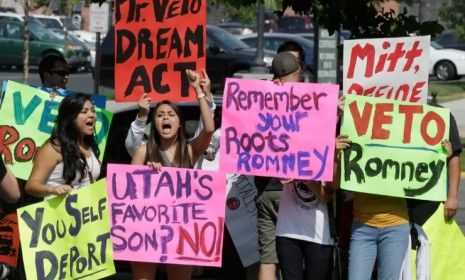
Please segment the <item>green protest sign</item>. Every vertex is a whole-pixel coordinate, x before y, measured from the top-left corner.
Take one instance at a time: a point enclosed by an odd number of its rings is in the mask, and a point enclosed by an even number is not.
[[[460,228],[454,220],[455,219],[444,220],[444,205],[441,203],[437,210],[425,223],[422,227],[426,234],[430,245],[429,251],[430,261],[430,279],[452,280],[457,279],[463,279],[465,272],[465,267],[463,264],[463,254],[465,251],[465,238],[463,233]]]
[[[52,101],[49,93],[40,90],[32,87],[11,81],[7,81],[4,89],[3,98],[0,109],[0,154],[3,158],[5,163],[9,165],[16,177],[27,180],[32,169],[32,160],[37,148],[43,144],[50,136],[58,113],[59,103],[64,98],[58,95]],[[105,149],[107,137],[112,119],[112,113],[96,107],[97,116],[96,133],[97,142],[101,151],[100,156],[100,160],[102,160]]]
[[[444,201],[446,197],[447,151],[441,146],[441,141],[449,137],[449,121],[450,113],[448,109],[434,107],[426,105],[353,95],[346,95],[342,129],[340,134],[347,135],[352,142],[350,148],[344,150],[341,162],[341,188],[353,191],[376,194],[436,201]]]
[[[114,274],[115,270],[112,254],[112,245],[110,235],[110,225],[105,180],[101,180],[84,188],[77,190],[66,196],[58,197],[21,208],[17,210],[23,258],[27,279],[99,279]]]

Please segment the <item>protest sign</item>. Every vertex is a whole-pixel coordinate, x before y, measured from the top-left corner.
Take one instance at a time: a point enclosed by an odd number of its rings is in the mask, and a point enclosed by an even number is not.
[[[206,24],[206,0],[188,1],[164,1],[143,2],[131,1],[115,1],[115,101],[119,102],[126,101],[136,101],[146,92],[153,102],[168,99],[174,101],[196,101],[196,95],[189,86],[188,79],[185,73],[185,69],[195,69],[199,72],[205,68]]]
[[[0,155],[2,155],[6,164],[11,165],[10,167],[15,176],[22,179],[28,179],[30,173],[32,169],[32,160],[37,148],[43,144],[50,136],[53,130],[58,112],[59,105],[63,97],[57,96],[51,101],[50,94],[33,87],[17,83],[12,81],[8,81],[4,90],[3,99],[0,109],[0,139]],[[96,107],[97,120],[96,129],[96,138],[100,151],[100,160],[102,160],[106,145],[106,142],[112,118],[112,113]]]
[[[270,81],[233,79],[227,78],[225,87],[222,110],[222,125],[220,151],[220,170],[227,173],[302,179],[309,179],[332,181],[333,175],[333,162],[337,116],[338,86],[329,84],[289,83],[278,85]]]
[[[65,97],[69,95],[75,94],[76,92],[61,88],[53,88],[47,87],[41,86],[43,87],[36,87],[39,89],[50,93],[54,93],[63,97]],[[106,108],[106,96],[102,95],[94,94],[90,94],[91,100],[94,105],[95,106],[104,109]]]
[[[58,197],[18,209],[18,216],[22,251],[25,271],[27,279],[100,279],[115,273],[110,235],[110,225],[105,180],[100,180],[91,185],[74,191],[66,196]]]
[[[255,185],[253,176],[249,176],[234,174],[227,174],[226,224],[235,248],[241,260],[243,267],[247,267],[259,261],[260,257],[258,243],[258,232],[257,209],[255,201],[257,194],[257,189]]]
[[[420,36],[418,37],[408,37],[352,40],[344,40],[343,69],[343,90],[344,94],[354,94],[366,96],[380,97],[395,100],[422,103],[426,105],[428,89],[429,56],[430,40],[430,36]]]
[[[111,233],[115,259],[146,262],[194,265],[203,266],[221,266],[222,241],[224,228],[225,202],[225,175],[218,172],[163,167],[162,171],[158,172],[147,166],[116,164],[109,164],[107,168],[107,186],[109,197],[110,216],[112,223]]]
[[[400,197],[405,197],[435,201],[444,201],[446,197],[447,158],[447,151],[441,146],[441,141],[448,138],[450,113],[448,109],[441,108],[407,102],[352,95],[346,95],[345,106],[341,134],[349,137],[351,144],[343,153],[341,175],[341,188],[354,191]]]
[[[6,264],[12,267],[17,267],[17,262],[19,254],[20,243],[19,236],[19,232],[17,216],[15,207],[2,202],[0,209],[0,235],[1,239],[0,246],[0,263]]]
[[[463,264],[463,254],[465,251],[465,238],[463,233],[460,228],[454,220],[455,219],[444,220],[444,205],[441,203],[436,211],[425,223],[422,227],[428,238],[430,262],[430,279],[452,280],[459,279],[463,279],[465,272],[465,267]]]

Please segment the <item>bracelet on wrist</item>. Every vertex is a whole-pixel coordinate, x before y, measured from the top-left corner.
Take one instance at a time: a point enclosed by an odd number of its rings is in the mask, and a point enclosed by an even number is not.
[[[201,92],[200,94],[197,94],[197,99],[205,98],[206,94],[205,96],[205,93]]]

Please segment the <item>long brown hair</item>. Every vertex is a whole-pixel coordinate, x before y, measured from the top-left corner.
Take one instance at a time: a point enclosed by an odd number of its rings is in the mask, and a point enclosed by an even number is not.
[[[177,147],[175,155],[173,160],[177,167],[192,168],[192,165],[188,151],[187,144],[185,128],[185,121],[183,116],[178,106],[172,102],[167,100],[164,100],[155,106],[151,124],[150,135],[148,139],[147,149],[146,154],[146,161],[160,162],[163,166],[165,164],[162,158],[160,149],[161,145],[161,138],[159,133],[156,128],[155,121],[156,115],[158,108],[162,105],[167,105],[171,107],[178,117],[180,122],[180,127],[178,128],[177,135],[176,143]]]

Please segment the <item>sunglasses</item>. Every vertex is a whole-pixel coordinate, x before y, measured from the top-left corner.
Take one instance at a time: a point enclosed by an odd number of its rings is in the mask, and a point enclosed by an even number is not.
[[[56,74],[62,76],[69,76],[70,72],[69,74],[69,71],[63,70],[50,70],[49,72],[53,74]]]

